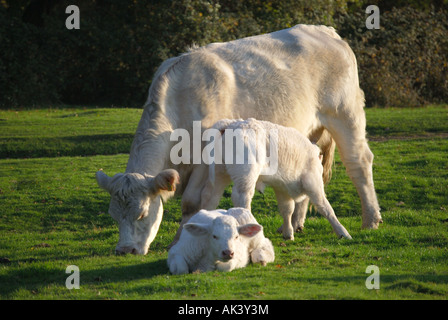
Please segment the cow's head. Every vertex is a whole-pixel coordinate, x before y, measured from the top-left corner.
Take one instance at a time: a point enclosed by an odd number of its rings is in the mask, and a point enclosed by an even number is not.
[[[184,224],[183,228],[189,232],[192,236],[205,236],[209,245],[210,255],[216,261],[226,262],[234,258],[234,254],[238,249],[237,247],[243,245],[239,236],[252,237],[262,230],[262,226],[257,224],[247,224],[240,226],[235,218],[231,216],[224,215],[214,219],[212,223],[207,224],[195,223],[190,223]]]
[[[163,207],[161,199],[161,195],[165,192],[174,191],[177,183],[179,183],[179,176],[176,170],[169,169],[163,171],[156,176],[144,175],[137,173],[120,173],[110,177],[100,170],[96,174],[96,178],[99,186],[110,193],[111,197],[109,212],[113,219],[117,221],[119,226],[119,241],[116,247],[116,254],[123,254],[129,253],[136,254],[146,254],[159,229],[163,214]]]

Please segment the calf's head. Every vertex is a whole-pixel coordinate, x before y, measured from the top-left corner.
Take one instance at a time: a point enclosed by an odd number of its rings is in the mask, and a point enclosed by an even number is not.
[[[174,191],[177,183],[179,183],[179,176],[176,170],[169,169],[163,171],[156,176],[144,175],[137,173],[119,173],[112,177],[107,176],[104,172],[100,171],[96,172],[96,178],[99,186],[110,193],[111,197],[109,212],[113,219],[118,222],[119,230],[119,241],[115,249],[117,254],[124,254],[128,253],[137,254],[146,254],[159,229],[163,214],[163,207],[161,199],[162,194]]]
[[[215,260],[226,262],[233,258],[237,247],[238,246],[244,245],[240,236],[247,237],[252,237],[262,230],[262,226],[257,224],[247,224],[240,226],[234,217],[230,216],[223,216],[215,218],[211,224],[191,223],[187,223],[182,227],[194,236],[206,236],[210,245],[209,249]]]

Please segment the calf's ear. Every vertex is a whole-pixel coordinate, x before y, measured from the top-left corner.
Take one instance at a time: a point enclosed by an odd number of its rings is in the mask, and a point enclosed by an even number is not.
[[[252,237],[259,233],[262,229],[262,226],[258,224],[244,224],[246,225],[239,226],[238,229],[239,234],[243,235],[247,237]]]
[[[159,193],[162,191],[175,191],[176,189],[176,185],[179,184],[180,179],[177,171],[173,169],[168,169],[161,172],[154,178],[153,183],[153,190],[151,190],[155,193]]]
[[[187,230],[188,232],[194,236],[202,236],[208,234],[209,230],[208,225],[204,224],[196,223],[187,223],[183,225],[183,229]]]
[[[112,179],[111,177],[110,177],[101,170],[96,172],[96,179],[99,186],[103,189],[109,192],[110,192],[110,183]]]

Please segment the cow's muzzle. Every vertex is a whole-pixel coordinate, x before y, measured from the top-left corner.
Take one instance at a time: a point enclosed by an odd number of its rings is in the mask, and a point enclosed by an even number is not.
[[[136,248],[132,247],[121,247],[116,249],[115,251],[116,255],[121,255],[130,254],[128,253],[136,255],[140,253],[139,252]]]

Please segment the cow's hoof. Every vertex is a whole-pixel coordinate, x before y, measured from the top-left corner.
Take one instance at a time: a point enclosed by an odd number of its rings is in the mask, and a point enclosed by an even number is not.
[[[283,235],[284,240],[290,241],[288,240],[293,241],[294,239],[294,235]]]

